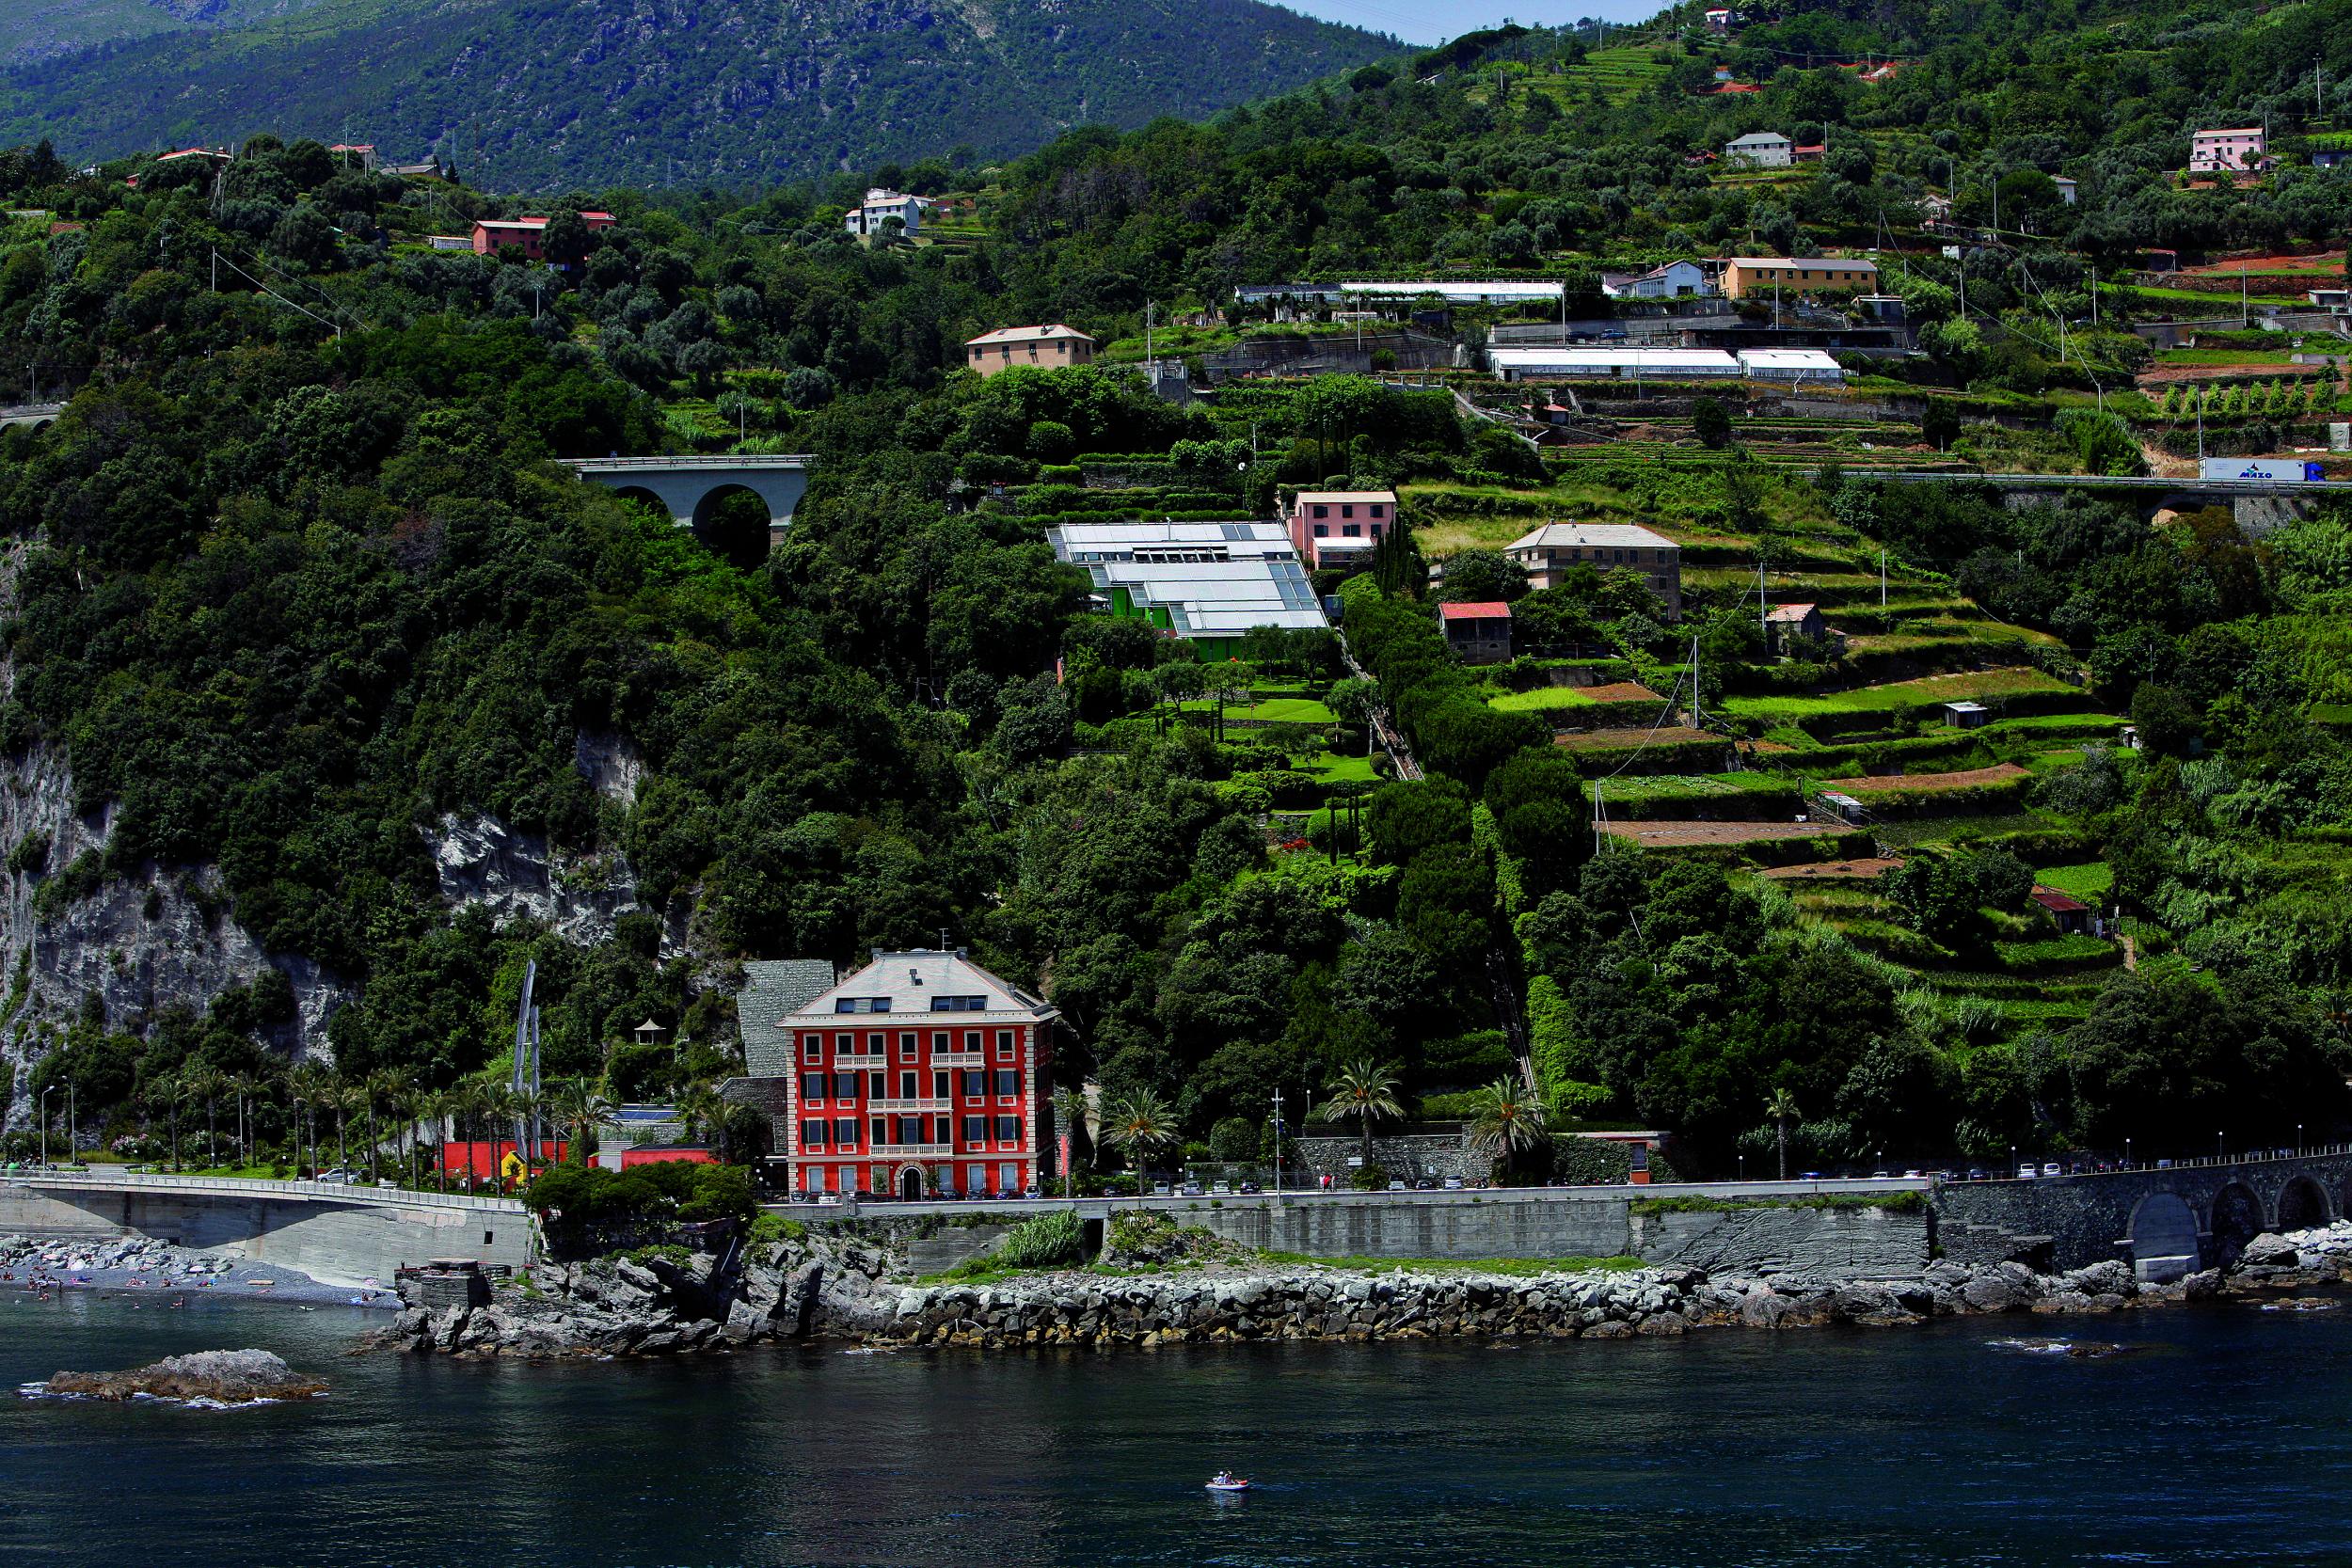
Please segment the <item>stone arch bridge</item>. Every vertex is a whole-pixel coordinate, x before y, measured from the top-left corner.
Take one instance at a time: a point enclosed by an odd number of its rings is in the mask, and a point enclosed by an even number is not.
[[[732,455],[723,454],[564,460],[580,477],[666,509],[679,526],[691,528],[708,543],[704,531],[718,502],[730,494],[748,491],[768,509],[770,546],[781,542],[806,487],[807,471],[815,460],[807,455]]]
[[[2210,1158],[2172,1165],[2056,1178],[1940,1184],[1931,1198],[1940,1237],[1949,1255],[1959,1256],[1974,1237],[2002,1235],[2043,1254],[2048,1266],[2067,1270],[2111,1259],[2128,1263],[2142,1281],[2162,1282],[2202,1269],[2227,1265],[2257,1234],[2321,1227],[2352,1213],[2352,1146],[2332,1145],[2307,1150]]]

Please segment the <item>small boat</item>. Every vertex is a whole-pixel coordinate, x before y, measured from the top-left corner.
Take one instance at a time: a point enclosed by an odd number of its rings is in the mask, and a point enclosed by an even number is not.
[[[1236,1477],[1226,1471],[1220,1471],[1206,1482],[1206,1487],[1209,1491],[1223,1493],[1242,1493],[1250,1489],[1252,1483],[1246,1479]]]

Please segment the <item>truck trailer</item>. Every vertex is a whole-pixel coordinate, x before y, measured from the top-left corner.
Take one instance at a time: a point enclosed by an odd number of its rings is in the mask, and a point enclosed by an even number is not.
[[[2201,460],[2201,478],[2211,481],[2255,481],[2278,483],[2321,483],[2326,477],[2322,463],[2310,460],[2270,457],[2209,457]]]

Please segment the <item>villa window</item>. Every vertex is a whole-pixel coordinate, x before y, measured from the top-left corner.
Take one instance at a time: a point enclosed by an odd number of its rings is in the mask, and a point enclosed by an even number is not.
[[[1021,1138],[1020,1120],[1017,1117],[997,1117],[995,1120],[995,1132],[996,1141],[1001,1144],[1017,1144]]]
[[[822,1072],[810,1072],[803,1075],[802,1085],[802,1095],[805,1100],[821,1101],[826,1097],[827,1075]]]
[[[803,1148],[820,1149],[826,1146],[826,1123],[821,1120],[803,1121],[801,1126],[801,1141]]]

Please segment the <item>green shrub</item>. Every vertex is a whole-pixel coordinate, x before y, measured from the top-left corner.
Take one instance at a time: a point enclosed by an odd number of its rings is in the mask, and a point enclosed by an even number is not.
[[[1043,1268],[1080,1261],[1084,1251],[1084,1224],[1073,1211],[1064,1210],[1035,1215],[1019,1223],[1003,1238],[990,1259],[1000,1266],[1022,1268]]]

